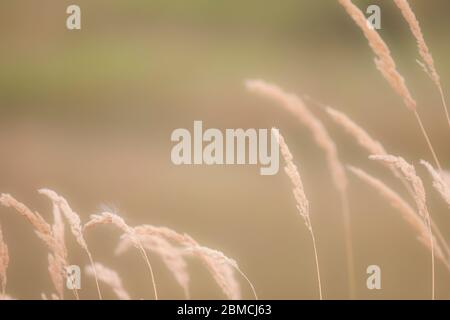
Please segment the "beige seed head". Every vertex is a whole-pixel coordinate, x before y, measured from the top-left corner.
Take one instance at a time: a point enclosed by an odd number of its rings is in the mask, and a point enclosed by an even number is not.
[[[437,172],[432,166],[432,165],[427,162],[423,160],[421,160],[421,164],[424,165],[430,174],[433,180],[433,185],[434,187],[438,192],[447,204],[450,209],[450,184],[449,182],[445,180],[445,176],[441,173]]]
[[[414,110],[416,109],[416,102],[412,97],[405,83],[404,79],[397,70],[395,62],[391,55],[389,48],[375,29],[370,27],[368,24],[365,16],[358,7],[353,4],[351,0],[338,0],[340,4],[344,7],[346,11],[349,15],[363,32],[369,44],[376,56],[375,63],[378,69],[382,74],[395,92],[403,99],[404,103],[409,109]]]
[[[347,178],[343,167],[339,160],[336,146],[331,138],[322,122],[308,109],[302,99],[295,95],[285,92],[279,87],[273,84],[270,84],[262,80],[247,80],[246,85],[247,89],[266,97],[278,103],[297,118],[312,134],[316,143],[324,152],[326,156],[328,166],[335,186],[341,193],[345,192],[347,185]]]
[[[99,263],[95,263],[93,266],[91,265],[86,266],[85,270],[87,275],[92,276],[97,275],[98,279],[110,287],[116,295],[120,300],[129,300],[131,299],[129,294],[124,288],[120,277],[117,272]]]

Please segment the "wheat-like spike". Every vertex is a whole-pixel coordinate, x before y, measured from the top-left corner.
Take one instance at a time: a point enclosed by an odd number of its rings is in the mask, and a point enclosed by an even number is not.
[[[52,212],[53,216],[53,225],[51,226],[52,230],[52,233],[57,243],[61,246],[63,251],[67,253],[67,249],[65,243],[65,226],[62,217],[60,209],[56,204],[53,204]]]
[[[116,214],[108,212],[104,212],[100,214],[94,214],[90,216],[90,220],[83,226],[84,231],[95,226],[102,224],[111,224],[119,228],[122,232],[128,234],[134,241],[134,233],[132,228],[126,224],[125,220]]]
[[[48,270],[50,274],[53,283],[60,297],[64,296],[63,295],[64,289],[64,281],[66,272],[65,268],[67,265],[67,249],[65,243],[65,228],[61,213],[59,207],[53,203],[53,217],[54,221],[52,227],[52,231],[53,235],[61,250],[60,254],[48,254]]]
[[[104,212],[96,215],[91,215],[90,220],[84,225],[83,229],[85,230],[92,227],[103,224],[111,224],[115,226],[121,230],[125,234],[126,234],[133,243],[133,244],[140,252],[148,268],[150,275],[154,291],[155,300],[158,300],[158,297],[156,284],[153,269],[146,252],[139,238],[136,234],[133,228],[128,225],[125,220],[116,214],[108,212]]]
[[[441,173],[443,179],[446,183],[446,184],[450,186],[450,171],[444,170],[442,170]]]
[[[64,280],[66,269],[67,264],[65,264],[65,260],[60,256],[49,253],[48,256],[48,269],[52,282],[59,297],[62,299],[64,298]]]
[[[421,164],[424,165],[432,177],[433,181],[433,185],[434,187],[442,197],[450,208],[450,184],[445,180],[444,176],[436,171],[432,166],[432,165],[427,162],[423,160],[421,160]]]
[[[375,62],[379,70],[397,94],[399,94],[402,98],[406,106],[412,110],[416,110],[416,102],[412,97],[405,83],[404,79],[397,70],[395,62],[391,55],[389,48],[374,28],[370,27],[364,15],[358,7],[353,4],[351,0],[338,0],[340,4],[344,7],[347,12],[354,21],[363,32],[369,43],[369,44],[376,56]]]
[[[146,236],[161,237],[173,242],[180,246],[188,249],[186,250],[196,253],[196,255],[205,265],[218,285],[229,299],[236,299],[241,296],[239,285],[236,282],[234,275],[228,267],[224,267],[221,260],[217,261],[209,255],[202,255],[202,250],[194,250],[191,248],[207,248],[200,245],[193,238],[186,234],[181,234],[171,229],[164,227],[157,227],[149,225],[141,225],[134,228],[137,235],[140,236]],[[236,268],[237,264],[236,265],[232,265],[243,277],[249,284],[256,299],[258,298],[254,287],[252,283],[242,270],[238,268]]]
[[[120,300],[129,300],[131,299],[129,294],[124,288],[120,277],[117,272],[99,263],[95,263],[94,265],[88,265],[85,269],[87,274],[93,276],[98,276],[99,280],[101,281],[110,287]]]
[[[363,32],[376,56],[375,61],[377,68],[382,74],[395,92],[402,98],[404,103],[414,114],[423,135],[426,141],[435,162],[440,171],[442,169],[440,163],[427,132],[418,113],[416,101],[412,97],[405,83],[404,79],[397,70],[395,62],[391,55],[389,48],[375,29],[369,26],[364,15],[358,7],[353,4],[351,0],[338,0],[340,4],[344,7],[347,12]]]
[[[355,138],[359,145],[361,146],[370,154],[386,155],[387,153],[381,143],[371,137],[362,127],[357,124],[345,114],[330,107],[326,107],[326,111],[333,120],[346,131]],[[396,167],[383,162],[393,174],[395,176],[400,179],[402,183],[410,195],[414,198],[414,191]],[[445,239],[436,224],[431,220],[433,232],[444,247],[447,254],[450,254],[450,250]]]
[[[33,227],[35,232],[38,236],[49,248],[53,248],[58,245],[55,240],[52,234],[52,229],[50,225],[44,220],[40,214],[36,212],[32,212],[28,207],[14,199],[11,195],[7,194],[2,194],[0,197],[0,204],[6,207],[10,207],[14,208],[17,212],[28,220]]]
[[[136,235],[141,236],[155,236],[164,238],[170,241],[174,242],[179,245],[185,246],[196,245],[196,241],[186,234],[182,234],[177,232],[172,229],[166,227],[149,225],[145,223],[144,225],[140,225],[133,228]]]
[[[376,190],[384,198],[388,201],[390,205],[398,210],[404,220],[414,229],[417,234],[417,239],[426,247],[431,251],[431,242],[429,236],[429,232],[426,224],[416,211],[398,194],[384,183],[378,179],[372,176],[360,169],[352,166],[348,166],[348,169],[360,179]],[[440,245],[437,242],[434,247],[436,257],[450,270],[450,265],[446,258]]]
[[[369,157],[372,160],[384,161],[385,162],[394,165],[402,173],[405,178],[410,184],[413,190],[415,195],[414,199],[419,213],[422,218],[427,225],[429,234],[431,249],[432,275],[432,299],[435,300],[435,286],[434,249],[434,243],[433,236],[431,228],[431,219],[426,203],[426,194],[424,186],[422,181],[417,175],[414,166],[406,162],[402,157],[398,157],[390,155],[373,155]]]
[[[356,123],[345,114],[344,113],[330,107],[326,107],[326,111],[332,120],[341,127],[353,137],[363,149],[364,149],[370,154],[386,155],[387,153],[384,147],[381,143],[370,136],[361,126]],[[385,164],[397,178],[400,178],[403,184],[410,194],[413,197],[413,191],[407,182],[403,178],[396,168],[390,165]]]
[[[8,247],[3,237],[2,228],[0,223],[0,295],[6,296],[7,274],[7,270],[9,263],[10,259],[9,254]]]
[[[188,252],[191,252],[200,258],[204,263],[215,280],[229,299],[233,300],[237,300],[241,299],[241,293],[239,284],[234,275],[234,270],[241,271],[235,261],[227,257],[221,252],[198,245],[188,247]],[[252,287],[253,292],[257,299],[253,286]]]
[[[325,110],[333,121],[341,127],[346,131],[353,137],[355,138],[359,145],[371,154],[386,154],[385,149],[381,143],[370,136],[365,130],[346,115],[342,112],[328,106]]]
[[[352,166],[348,166],[348,169],[360,179],[365,182],[376,190],[395,208],[401,213],[403,218],[412,226],[419,235],[424,233],[428,233],[427,229],[422,220],[417,213],[403,198],[384,183],[378,179],[370,175],[361,169]]]
[[[62,228],[56,225],[53,229],[38,212],[33,212],[25,205],[8,194],[2,194],[0,197],[0,204],[6,207],[13,207],[19,214],[27,219],[33,227],[37,235],[47,246],[50,252],[48,259],[49,265],[48,267],[51,279],[60,298],[63,299],[64,288],[63,284],[66,276],[66,267],[69,265],[67,261],[67,250],[64,243],[61,238],[57,239],[53,231]],[[75,289],[74,293],[77,298],[77,293]]]
[[[420,215],[424,221],[428,221],[429,217],[428,210],[426,204],[426,195],[422,180],[417,176],[415,169],[412,165],[408,163],[401,157],[390,155],[371,155],[368,159],[381,161],[396,166],[394,167],[398,168],[405,178],[410,184],[414,191],[415,197],[414,199]]]
[[[58,195],[55,191],[48,189],[41,189],[37,192],[46,196],[53,202],[54,210],[62,211],[66,219],[69,223],[71,231],[77,241],[77,242],[86,253],[89,259],[92,266],[94,266],[94,262],[86,241],[83,235],[83,229],[80,217],[76,212],[74,212],[64,197]],[[102,297],[97,276],[95,276],[95,267],[93,267],[97,290],[100,300]]]
[[[71,230],[72,234],[74,235],[76,239],[79,244],[83,249],[88,251],[88,247],[83,235],[81,221],[79,215],[72,210],[66,200],[55,192],[49,189],[39,189],[38,192],[48,197],[54,204],[62,212],[69,223]]]
[[[268,83],[262,80],[246,80],[246,87],[251,91],[271,99],[278,103],[288,111],[295,115],[300,122],[311,132],[317,145],[323,150],[326,155],[328,165],[336,188],[341,192],[345,192],[347,185],[347,178],[343,167],[339,160],[336,146],[323,124],[306,106],[302,99],[295,95],[286,92],[276,85]]]
[[[430,77],[436,86],[440,94],[444,110],[449,127],[450,125],[450,116],[447,107],[439,75],[435,67],[433,58],[431,53],[425,41],[419,22],[416,17],[408,1],[406,0],[394,0],[395,3],[400,10],[404,18],[408,24],[413,35],[415,37],[419,53],[424,62],[425,63],[419,63]]]
[[[183,290],[187,300],[190,296],[189,291],[189,286],[190,278],[186,262],[179,247],[171,244],[168,240],[160,236],[152,235],[141,235],[140,233],[139,237],[144,248],[160,256],[166,266],[171,272],[174,277]],[[132,247],[132,241],[125,235],[121,237],[121,238],[115,252],[118,255],[123,253]]]
[[[329,170],[331,174],[333,182],[340,195],[344,222],[345,234],[345,242],[347,257],[347,264],[350,293],[350,297],[354,299],[356,287],[354,276],[355,275],[354,268],[353,248],[351,236],[351,224],[349,207],[348,203],[347,186],[348,183],[345,170],[339,159],[336,146],[334,142],[331,138],[322,122],[307,108],[303,100],[294,94],[287,93],[277,86],[266,82],[262,80],[246,80],[246,86],[250,91],[255,92],[272,100],[278,103],[297,118],[312,134],[316,143],[325,153]]]
[[[408,24],[412,33],[416,40],[419,53],[425,64],[423,65],[434,82],[438,85],[440,80],[439,74],[438,74],[434,65],[434,61],[430,51],[425,41],[419,22],[416,17],[414,13],[407,0],[394,0],[395,3],[400,10],[404,18]]]
[[[306,196],[301,178],[296,165],[293,162],[293,157],[283,137],[277,129],[272,129],[272,134],[276,135],[277,140],[279,144],[281,153],[283,157],[286,164],[284,168],[285,172],[291,181],[293,185],[293,193],[296,200],[298,212],[303,219],[308,230],[312,233],[312,228],[309,213],[309,202]]]
[[[326,107],[326,111],[332,120],[350,134],[354,138],[355,138],[359,145],[363,148],[370,154],[386,155],[387,153],[385,149],[381,143],[373,138],[359,125],[342,112],[341,112],[330,107]],[[400,179],[403,185],[411,196],[414,198],[414,191],[396,167],[383,162],[383,163],[392,173],[396,177]],[[431,224],[433,231],[433,233],[442,244],[446,253],[450,255],[450,249],[448,246],[447,242],[436,224],[431,219]]]
[[[345,114],[328,106],[325,109],[332,120],[347,132],[358,142],[358,144],[370,154],[376,154],[383,155],[387,154],[387,153],[384,147],[381,143],[370,136],[361,126],[356,123]],[[397,177],[401,176],[396,169],[392,166],[386,165],[393,173]],[[412,191],[407,183],[405,183],[405,187],[412,193]]]
[[[284,168],[287,175],[291,181],[293,188],[293,193],[297,203],[297,208],[300,214],[304,221],[306,226],[310,233],[313,243],[318,281],[319,293],[320,300],[323,300],[321,282],[318,258],[315,238],[311,223],[310,216],[309,202],[306,196],[303,185],[302,180],[296,165],[293,162],[293,157],[283,137],[279,132],[278,129],[273,128],[272,132],[276,137],[280,147],[280,150],[286,164]]]

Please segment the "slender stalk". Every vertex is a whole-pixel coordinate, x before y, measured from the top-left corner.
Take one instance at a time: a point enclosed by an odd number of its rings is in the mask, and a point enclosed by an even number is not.
[[[432,233],[430,220],[431,220],[430,216],[428,216],[428,228],[430,239],[431,253],[431,257],[432,277],[432,300],[435,300],[435,261],[434,248],[434,244],[433,233]]]
[[[450,128],[450,117],[447,106],[445,98],[442,87],[439,83],[438,88],[440,95],[444,110],[444,111],[446,115],[447,121]]]
[[[243,277],[247,282],[251,288],[252,291],[254,296],[255,296],[255,300],[258,300],[258,297],[255,289],[252,283],[249,279],[241,269],[235,266],[235,268]]]
[[[156,284],[153,269],[146,252],[139,240],[138,242],[139,250],[140,251],[142,256],[146,263],[150,273],[154,291],[155,300],[159,300],[158,299],[157,289]]]
[[[96,282],[96,286],[98,294],[100,300],[103,300],[99,285],[97,273],[95,266],[95,264],[93,260],[92,256],[88,250],[87,253],[91,265],[93,270],[95,282]]]
[[[414,110],[414,114],[417,120],[421,130],[426,140],[427,144],[429,148],[435,163],[440,172],[442,172],[443,171],[437,156],[435,152],[429,137],[420,117],[417,111],[418,110]]]
[[[431,226],[433,234],[437,237],[437,239],[441,244],[444,250],[446,255],[447,255],[447,259],[450,258],[450,249],[447,243],[436,223],[431,219]]]
[[[423,226],[427,227],[427,233],[431,239],[429,244],[431,252],[432,266],[432,299],[435,300],[435,265],[434,238],[431,228],[431,216],[426,204],[426,192],[422,181],[416,173],[414,166],[405,161],[402,157],[398,157],[390,155],[375,155],[368,157],[372,160],[384,161],[389,164],[395,165],[405,177],[411,185],[415,193],[414,199],[416,203],[417,209],[422,221]]]
[[[272,134],[274,134],[279,144],[281,153],[286,163],[284,168],[287,175],[291,181],[293,187],[292,191],[296,200],[297,204],[297,208],[299,213],[302,217],[306,226],[312,237],[318,281],[319,292],[320,300],[324,299],[322,298],[322,290],[318,259],[316,244],[311,221],[310,216],[309,202],[306,196],[302,180],[299,172],[297,166],[293,162],[293,157],[283,137],[276,128],[272,128]],[[348,213],[348,210],[345,212]]]
[[[316,243],[314,234],[311,229],[310,231],[312,239],[314,252],[316,265],[316,269],[318,282],[319,294],[320,300],[323,300],[322,290],[320,272],[319,267],[318,256],[316,247]]]
[[[356,295],[355,273],[354,268],[354,262],[353,249],[351,229],[351,224],[350,213],[347,194],[341,191],[341,202],[344,222],[345,242],[346,253],[346,258],[348,274],[349,289],[350,295],[350,299],[355,299]]]

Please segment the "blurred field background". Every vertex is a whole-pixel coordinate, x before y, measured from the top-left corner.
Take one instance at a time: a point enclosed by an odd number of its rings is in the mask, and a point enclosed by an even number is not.
[[[193,120],[203,120],[205,128],[280,128],[299,166],[311,205],[312,222],[316,233],[325,299],[348,298],[342,222],[338,196],[332,186],[323,154],[312,141],[310,135],[295,119],[273,104],[246,92],[243,83],[246,78],[262,78],[299,94],[307,94],[346,113],[363,126],[391,152],[415,163],[427,186],[431,215],[450,239],[450,214],[431,186],[429,177],[418,164],[419,159],[432,160],[412,116],[375,68],[372,54],[361,32],[336,1],[289,0],[277,1],[138,0],[16,1],[0,2],[0,192],[10,193],[51,220],[51,205],[35,191],[46,186],[64,195],[85,221],[104,204],[113,207],[132,225],[147,223],[166,226],[190,234],[201,243],[220,250],[237,260],[254,284],[262,299],[318,299],[314,260],[309,234],[297,213],[289,182],[282,172],[275,176],[260,176],[258,166],[174,166],[170,160],[170,133],[177,128],[192,128]],[[416,240],[416,235],[395,211],[367,186],[350,176],[350,198],[357,275],[357,297],[368,299],[427,299],[431,296],[429,252]],[[369,4],[379,4],[382,10],[382,33],[418,105],[444,167],[450,169],[449,133],[436,90],[415,61],[418,56],[414,40],[400,14],[390,1],[355,1],[364,10]],[[7,293],[16,298],[32,299],[53,291],[47,270],[47,252],[25,221],[10,209],[0,208],[0,217],[11,256]],[[95,260],[117,270],[134,298],[153,298],[144,263],[135,251],[119,258],[112,255],[119,235],[113,228],[105,227],[90,231],[87,238]],[[434,57],[445,91],[450,93],[450,19],[450,3],[445,0],[424,1],[410,0]],[[309,106],[323,119],[338,144],[342,161],[361,167],[381,178],[406,196],[400,184],[378,164],[373,162],[314,105]],[[192,298],[213,299],[224,297],[199,263],[192,262]],[[183,298],[182,292],[160,261],[153,258],[161,298]],[[82,9],[82,31],[68,31],[65,26],[67,5],[76,3]],[[373,263],[382,268],[382,290],[369,291],[366,287],[366,267]],[[450,274],[437,262],[437,298],[450,299]],[[70,262],[84,266],[88,261],[68,233]],[[82,298],[96,298],[93,279],[83,278]],[[244,298],[252,295],[243,281]]]

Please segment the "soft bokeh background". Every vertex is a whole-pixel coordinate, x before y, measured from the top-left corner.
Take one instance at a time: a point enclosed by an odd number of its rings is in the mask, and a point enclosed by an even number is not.
[[[253,282],[262,299],[314,299],[318,297],[312,248],[309,235],[297,213],[289,182],[282,172],[275,176],[260,176],[257,166],[174,166],[170,160],[170,133],[177,128],[191,128],[194,120],[203,120],[206,128],[269,128],[277,125],[283,132],[299,166],[310,201],[326,298],[348,298],[342,217],[323,154],[312,141],[309,133],[291,116],[276,106],[246,92],[242,82],[248,78],[263,78],[300,94],[306,94],[346,112],[383,143],[389,151],[417,164],[420,158],[432,160],[414,119],[374,67],[372,54],[361,32],[335,1],[290,0],[276,1],[145,0],[51,1],[14,0],[0,2],[0,191],[10,193],[50,219],[50,203],[36,193],[38,188],[49,187],[64,195],[85,221],[104,204],[114,208],[132,225],[147,223],[166,226],[191,235],[203,244],[221,250],[237,261]],[[350,200],[356,261],[357,297],[370,299],[431,298],[429,252],[419,244],[413,231],[389,205],[363,183],[350,176]],[[414,40],[400,14],[390,1],[354,1],[362,8],[378,3],[382,9],[382,35],[388,44],[418,104],[443,165],[450,168],[449,134],[436,90],[414,60],[418,57]],[[41,292],[53,292],[47,271],[46,250],[25,221],[9,209],[1,208],[0,218],[11,253],[8,294],[21,299],[39,298]],[[152,291],[144,264],[135,251],[120,257],[112,255],[119,235],[113,228],[102,227],[90,232],[87,237],[95,259],[117,270],[134,298],[152,298]],[[449,2],[445,0],[423,1],[410,1],[420,21],[427,41],[432,51],[445,88],[450,88]],[[400,184],[379,165],[374,163],[315,106],[310,107],[323,119],[337,143],[342,161],[359,166],[380,177],[406,197]],[[224,297],[199,263],[192,261],[192,298],[216,299]],[[446,236],[450,237],[449,212],[431,187],[429,176],[418,166],[428,189],[431,213]],[[181,290],[159,260],[153,256],[161,298],[183,298]],[[74,2],[82,8],[82,31],[69,31],[65,29],[66,7]],[[382,269],[382,290],[369,291],[366,287],[366,267],[377,263]],[[449,271],[437,263],[437,298],[450,298]],[[86,265],[85,257],[68,233],[71,264]],[[81,297],[96,298],[92,279],[84,278]],[[248,287],[242,282],[244,297],[251,298]]]

